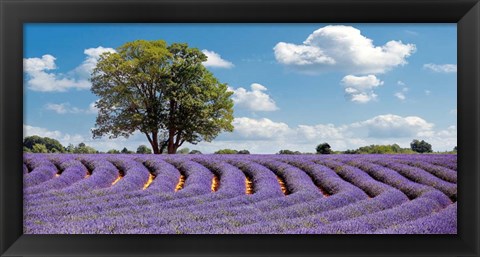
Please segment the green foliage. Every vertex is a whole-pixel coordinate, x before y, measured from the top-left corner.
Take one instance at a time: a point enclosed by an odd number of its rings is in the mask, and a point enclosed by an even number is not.
[[[432,151],[432,145],[423,140],[420,141],[416,139],[414,139],[411,143],[410,145],[412,150],[419,153],[431,153]]]
[[[457,152],[458,150],[457,146],[456,145],[453,149],[453,152]]]
[[[115,149],[111,149],[106,152],[109,154],[120,154],[120,151]]]
[[[121,151],[122,154],[132,154],[135,152],[128,150],[125,146]]]
[[[189,154],[202,154],[202,152],[197,150],[192,150],[192,152],[191,150]]]
[[[237,150],[227,149],[222,149],[217,151],[213,154],[237,154],[238,152]]]
[[[242,150],[238,151],[238,154],[249,154],[251,153],[247,150]]]
[[[98,152],[97,150],[92,147],[88,146],[84,143],[83,142],[79,144],[78,145],[78,146],[74,148],[73,153],[80,154],[94,154]]]
[[[145,145],[140,145],[137,149],[136,153],[139,154],[151,154],[152,152],[152,150]]]
[[[33,145],[32,150],[33,153],[48,153],[48,151],[47,147],[43,144],[36,143],[38,144]]]
[[[359,148],[355,150],[347,150],[342,153],[346,154],[407,154],[416,153],[411,150],[412,149],[406,148],[402,148],[397,144],[394,144],[390,145],[376,145],[364,146]]]
[[[94,138],[107,135],[112,139],[120,136],[128,137],[137,130],[145,134],[152,147],[154,154],[162,153],[166,148],[170,154],[175,153],[184,142],[195,144],[201,141],[211,142],[218,134],[224,131],[233,131],[233,101],[229,98],[233,93],[227,90],[227,85],[219,82],[202,64],[207,58],[198,48],[189,48],[187,44],[175,43],[169,46],[162,40],[152,41],[138,40],[125,44],[117,49],[117,53],[106,53],[101,56],[92,75],[92,86],[91,91],[100,98],[96,105],[99,110],[93,134]]]
[[[41,137],[36,135],[32,135],[34,136],[25,137],[23,141],[23,146],[33,152],[33,148],[35,144],[40,144],[45,146],[47,150],[48,153],[61,153],[65,152],[65,150],[61,143],[57,140],[51,138],[45,137]]]
[[[281,150],[276,154],[301,154],[301,152],[297,151],[285,150]]]
[[[70,143],[65,149],[66,152],[69,153],[74,153],[75,147],[74,145]]]
[[[187,154],[191,151],[187,148],[184,148],[177,150],[177,154]]]
[[[316,153],[319,154],[331,154],[332,152],[330,145],[327,143],[321,143],[323,144],[319,144],[316,148]]]

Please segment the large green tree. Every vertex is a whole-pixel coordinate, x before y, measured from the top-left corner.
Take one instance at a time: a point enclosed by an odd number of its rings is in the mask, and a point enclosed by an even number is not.
[[[177,149],[185,142],[195,144],[201,141],[210,141],[223,131],[233,131],[233,102],[230,98],[232,92],[227,91],[227,85],[219,82],[201,63],[208,59],[198,48],[189,48],[187,44],[175,43],[169,46],[163,40],[153,41],[138,40],[125,44],[117,49],[117,53],[106,53],[101,56],[92,74],[92,92],[100,97],[96,105],[99,110],[93,134],[94,138],[107,135],[111,138],[122,136],[127,137],[138,131],[145,134],[152,147],[153,153],[158,154],[166,150],[170,154],[176,153]]]
[[[65,150],[61,143],[58,140],[46,137],[41,137],[37,135],[33,135],[33,136],[24,137],[23,146],[31,151],[33,150],[35,145],[37,144],[42,145],[45,147],[47,152],[52,153],[60,153],[65,152]],[[37,146],[37,151],[39,148],[41,146]],[[43,150],[43,146],[41,149]]]

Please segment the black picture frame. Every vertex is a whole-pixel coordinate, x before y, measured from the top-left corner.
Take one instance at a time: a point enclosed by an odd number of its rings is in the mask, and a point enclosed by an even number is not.
[[[169,0],[141,1],[43,0],[0,0],[1,35],[0,94],[0,256],[223,256],[463,256],[480,256],[479,218],[480,188],[479,172],[480,120],[480,0],[300,0],[296,1],[266,0],[261,1],[243,0]],[[265,23],[269,22],[294,23],[302,22],[367,23],[371,22],[394,23],[458,23],[458,167],[459,172],[458,213],[458,235],[452,235],[23,235],[22,172],[16,172],[22,170],[23,76],[23,24],[30,22],[55,23],[74,22],[102,23],[159,22],[217,22],[228,23],[245,22]]]

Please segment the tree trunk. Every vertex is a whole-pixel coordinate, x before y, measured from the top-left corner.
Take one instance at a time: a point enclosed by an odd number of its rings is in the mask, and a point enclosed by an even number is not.
[[[154,154],[161,154],[160,150],[159,152],[158,139],[158,132],[152,132],[152,138],[153,136],[151,143],[152,149]]]
[[[168,154],[175,154],[176,152],[176,150],[174,142],[175,131],[172,129],[169,130],[168,148]]]
[[[170,101],[170,109],[169,111],[170,115],[169,119],[170,119],[169,129],[168,144],[168,154],[175,154],[176,152],[176,150],[174,144],[175,130],[174,117],[175,113],[176,105],[175,101],[171,100]]]

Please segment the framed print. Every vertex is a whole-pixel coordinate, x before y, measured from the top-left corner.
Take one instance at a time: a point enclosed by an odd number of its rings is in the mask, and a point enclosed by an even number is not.
[[[477,0],[459,1],[277,1],[244,2],[240,1],[1,1],[1,175],[0,256],[420,256],[479,256],[479,58],[480,6]]]

